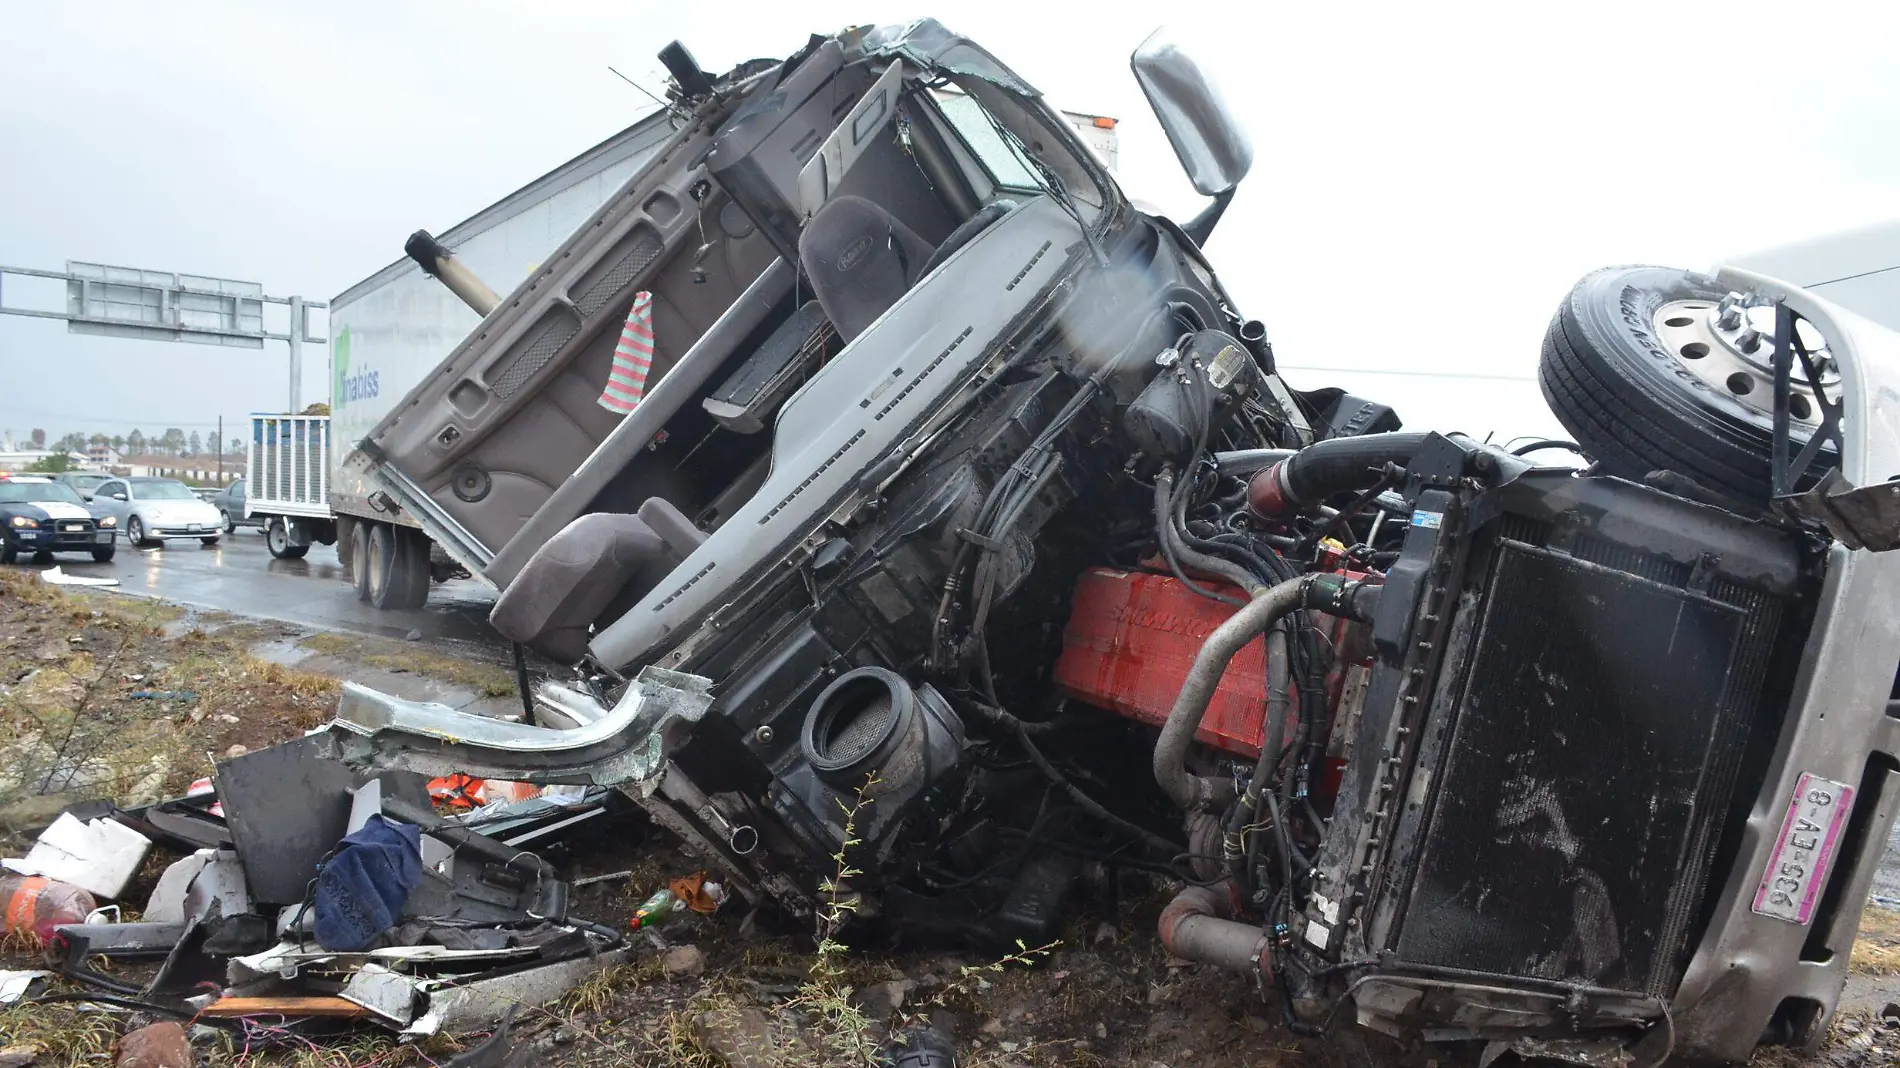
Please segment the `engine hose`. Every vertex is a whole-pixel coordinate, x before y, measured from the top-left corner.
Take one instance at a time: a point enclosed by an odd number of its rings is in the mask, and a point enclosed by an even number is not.
[[[1231,887],[1223,885],[1211,887],[1189,886],[1176,895],[1162,912],[1157,927],[1159,938],[1169,953],[1178,958],[1212,965],[1271,981],[1274,973],[1270,939],[1263,929],[1231,918],[1236,911]]]
[[[1284,741],[1285,719],[1290,705],[1288,644],[1284,625],[1267,630],[1265,653],[1267,698],[1266,703],[1266,729],[1263,747],[1248,785],[1229,812],[1222,842],[1222,860],[1228,875],[1239,879],[1242,887],[1251,891],[1251,870],[1244,862],[1250,851],[1243,837],[1243,829],[1257,819],[1262,793],[1267,790]]]
[[[1376,482],[1387,463],[1406,463],[1429,435],[1422,432],[1395,432],[1329,439],[1307,447],[1253,476],[1248,483],[1249,510],[1264,518],[1280,518],[1316,504],[1335,493],[1364,489]]]
[[[1250,597],[1259,597],[1268,589],[1258,577],[1239,565],[1221,558],[1202,553],[1188,546],[1180,535],[1175,522],[1174,509],[1176,489],[1174,473],[1171,467],[1164,467],[1155,479],[1155,509],[1157,533],[1172,562],[1225,579],[1248,593]]]
[[[1234,655],[1244,646],[1288,614],[1304,607],[1356,619],[1367,619],[1376,605],[1377,588],[1325,574],[1310,574],[1284,581],[1262,593],[1215,629],[1202,644],[1162,728],[1153,753],[1153,769],[1158,784],[1185,812],[1200,809],[1221,810],[1236,799],[1231,780],[1193,777],[1186,769],[1186,758],[1215,689]]]

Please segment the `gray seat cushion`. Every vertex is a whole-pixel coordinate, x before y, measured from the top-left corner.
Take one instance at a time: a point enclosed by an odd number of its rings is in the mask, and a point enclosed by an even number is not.
[[[894,216],[869,200],[849,195],[835,197],[821,208],[806,226],[799,243],[799,261],[825,314],[841,337],[849,342],[886,311],[921,277],[934,249]]]
[[[563,664],[576,664],[587,654],[588,629],[641,570],[667,553],[667,542],[637,516],[618,513],[592,513],[576,519],[538,549],[499,598],[491,612],[491,623],[506,637]]]

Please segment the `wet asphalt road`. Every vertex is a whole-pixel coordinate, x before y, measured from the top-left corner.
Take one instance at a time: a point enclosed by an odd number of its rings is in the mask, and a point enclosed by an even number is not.
[[[302,561],[272,559],[260,531],[241,529],[207,548],[195,540],[169,540],[162,549],[135,549],[121,540],[114,560],[101,564],[84,555],[60,555],[55,562],[67,574],[118,578],[118,592],[159,597],[182,605],[324,629],[403,639],[413,630],[436,643],[466,643],[492,649],[506,646],[485,622],[495,594],[478,581],[463,579],[433,585],[426,607],[408,611],[381,611],[359,600],[333,548],[314,544]],[[22,564],[37,571],[49,565]]]

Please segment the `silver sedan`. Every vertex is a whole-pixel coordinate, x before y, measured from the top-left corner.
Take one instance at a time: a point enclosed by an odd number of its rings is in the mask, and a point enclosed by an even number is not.
[[[207,546],[216,544],[223,529],[223,517],[216,507],[198,498],[188,486],[176,480],[152,477],[134,477],[112,480],[95,488],[91,506],[97,515],[114,515],[128,542],[136,546],[168,538],[196,538]]]

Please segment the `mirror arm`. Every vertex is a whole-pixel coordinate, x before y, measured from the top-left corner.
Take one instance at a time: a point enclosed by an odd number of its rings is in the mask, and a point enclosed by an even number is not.
[[[1181,227],[1182,231],[1193,240],[1197,247],[1203,247],[1215,226],[1222,216],[1233,198],[1235,190],[1231,188],[1214,197],[1207,207]]]

